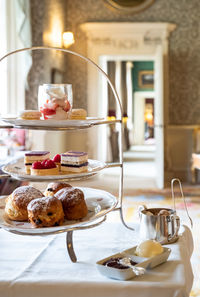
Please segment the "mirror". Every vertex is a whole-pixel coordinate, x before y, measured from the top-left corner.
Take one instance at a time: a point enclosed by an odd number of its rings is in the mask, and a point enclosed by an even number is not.
[[[112,8],[125,12],[134,13],[139,12],[145,9],[151,5],[153,4],[154,0],[104,0],[106,4],[108,4],[109,7]]]

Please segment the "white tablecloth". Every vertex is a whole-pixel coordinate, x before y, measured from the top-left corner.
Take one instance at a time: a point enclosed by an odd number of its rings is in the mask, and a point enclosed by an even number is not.
[[[7,297],[97,297],[145,297],[149,296],[166,297],[184,297],[189,296],[193,281],[193,275],[191,267],[190,260],[193,248],[193,242],[190,230],[186,227],[182,227],[180,239],[174,244],[168,245],[172,250],[171,254],[167,262],[153,269],[143,276],[136,277],[128,281],[119,281],[110,279],[100,274],[95,265],[96,261],[133,246],[138,243],[138,238],[137,233],[125,228],[121,223],[115,223],[105,222],[102,225],[92,229],[77,231],[74,232],[74,248],[78,259],[78,263],[72,263],[69,258],[66,248],[65,241],[66,234],[62,234],[40,237],[15,235],[0,229],[0,297]]]

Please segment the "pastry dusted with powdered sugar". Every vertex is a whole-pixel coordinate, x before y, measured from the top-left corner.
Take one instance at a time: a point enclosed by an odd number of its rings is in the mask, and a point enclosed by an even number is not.
[[[27,221],[28,219],[27,205],[34,199],[43,197],[43,193],[41,192],[37,189],[31,186],[22,186],[15,189],[12,194],[10,194],[6,200],[5,212],[9,219],[19,221]]]

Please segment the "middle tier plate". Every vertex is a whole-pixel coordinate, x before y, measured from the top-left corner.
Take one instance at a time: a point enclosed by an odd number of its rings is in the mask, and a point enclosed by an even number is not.
[[[3,172],[6,173],[12,177],[19,180],[41,182],[54,180],[79,180],[81,179],[90,177],[96,174],[101,170],[109,166],[105,163],[97,160],[89,159],[88,160],[88,169],[86,172],[76,173],[65,172],[61,172],[57,175],[35,176],[26,174],[25,169],[24,163],[24,159],[20,159],[16,161],[6,165],[2,168]]]

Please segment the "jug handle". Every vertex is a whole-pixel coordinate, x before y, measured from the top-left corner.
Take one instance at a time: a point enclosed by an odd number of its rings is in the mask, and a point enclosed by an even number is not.
[[[168,235],[168,242],[172,241],[177,238],[178,238],[178,234],[180,227],[180,218],[177,216],[173,217],[175,216],[174,215],[170,216],[170,221],[169,219],[168,223],[171,222],[171,219],[172,217],[174,221],[175,219],[176,225],[175,231],[173,235]]]
[[[183,199],[186,212],[189,219],[190,220],[191,228],[193,227],[193,222],[190,216],[189,215],[185,199],[182,188],[181,181],[177,178],[175,178],[171,180],[171,189],[173,201],[174,207],[175,212],[176,210],[175,200],[174,189],[174,183],[177,182],[178,182],[180,189],[181,195]]]

